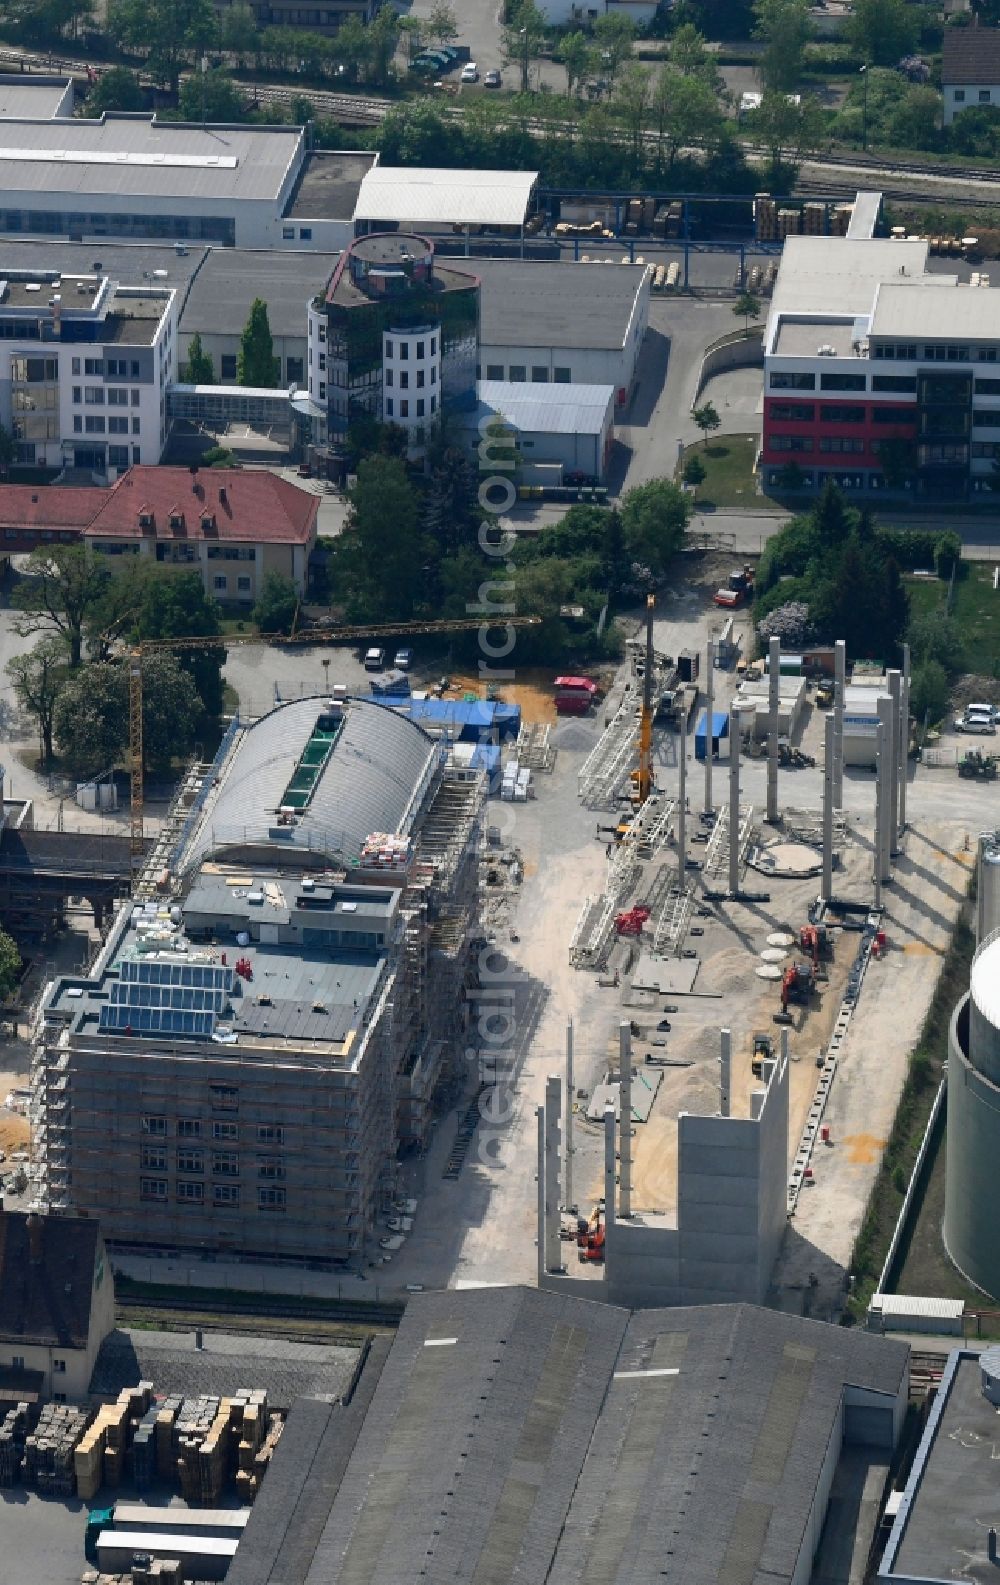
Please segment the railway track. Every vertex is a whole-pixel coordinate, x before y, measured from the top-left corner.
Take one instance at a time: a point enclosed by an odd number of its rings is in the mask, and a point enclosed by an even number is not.
[[[118,1325],[161,1330],[190,1330],[200,1328],[357,1347],[374,1332],[394,1331],[403,1315],[404,1303],[330,1301],[328,1305],[279,1296],[214,1295],[203,1302],[193,1301],[190,1290],[178,1291],[176,1299],[123,1293],[115,1307]]]

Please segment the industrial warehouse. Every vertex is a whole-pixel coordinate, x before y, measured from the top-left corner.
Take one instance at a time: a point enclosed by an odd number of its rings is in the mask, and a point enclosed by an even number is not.
[[[441,748],[421,727],[371,701],[315,698],[281,706],[247,728],[236,727],[204,782],[165,870],[122,909],[89,976],[56,978],[44,996],[32,1085],[44,1204],[99,1217],[107,1239],[116,1246],[226,1250],[249,1256],[343,1263],[359,1255],[376,1218],[393,1200],[397,1152],[425,1143],[438,1087],[455,1080],[476,911],[475,845],[485,796],[482,772],[444,766]]]

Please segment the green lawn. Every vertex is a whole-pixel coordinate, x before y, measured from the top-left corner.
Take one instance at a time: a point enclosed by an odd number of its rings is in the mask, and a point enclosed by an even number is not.
[[[965,576],[956,579],[952,612],[963,634],[965,654],[964,669],[977,675],[1000,676],[1000,591],[993,590],[993,569],[991,564],[972,563],[964,565]],[[949,585],[936,579],[907,577],[905,581],[914,615],[937,610],[945,611]]]
[[[696,454],[706,470],[706,480],[696,488],[694,499],[696,509],[776,504],[769,497],[759,494],[753,464],[759,442],[757,434],[733,434],[709,439],[707,446],[700,440],[685,450],[677,469],[676,478],[681,480],[685,461]]]

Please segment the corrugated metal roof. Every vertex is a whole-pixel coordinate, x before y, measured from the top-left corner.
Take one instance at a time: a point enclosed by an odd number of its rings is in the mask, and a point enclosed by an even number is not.
[[[282,705],[246,730],[181,860],[185,871],[215,850],[239,844],[268,844],[280,850],[313,849],[349,863],[357,859],[365,838],[374,831],[407,832],[419,809],[421,788],[429,783],[437,753],[435,744],[416,724],[377,703],[360,699],[350,701],[344,725],[305,812],[294,827],[284,828],[280,837],[272,838],[278,807],[326,700],[325,696]]]
[[[379,165],[364,176],[354,214],[355,221],[393,221],[404,225],[426,223],[519,226],[524,223],[539,172],[390,167]]]
[[[158,121],[156,117],[114,116],[99,120],[0,120],[0,193],[29,192],[57,197],[63,193],[174,199],[192,202],[230,199],[249,200],[277,200],[290,168],[302,155],[304,132],[301,128],[199,127]]]
[[[954,1319],[964,1314],[965,1305],[963,1300],[879,1293],[873,1297],[870,1308],[881,1312],[885,1316],[919,1316],[944,1319]]]
[[[533,384],[499,381],[479,381],[477,387],[480,402],[474,422],[493,414],[503,417],[520,433],[578,434],[601,435],[614,402],[614,387],[609,385],[579,385]]]

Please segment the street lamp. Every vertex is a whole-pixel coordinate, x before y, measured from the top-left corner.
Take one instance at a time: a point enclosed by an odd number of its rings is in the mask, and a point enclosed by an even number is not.
[[[867,153],[868,141],[868,64],[863,64],[860,68],[860,73],[863,78],[863,151]]]
[[[527,26],[519,28],[519,35],[523,42],[522,79],[522,92],[527,93],[529,86],[529,36]]]

